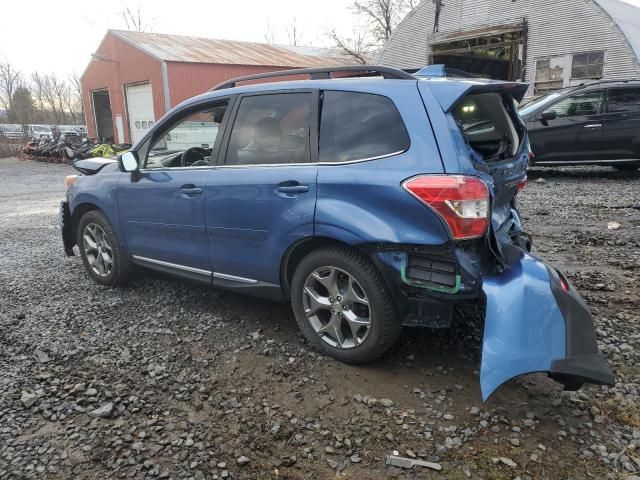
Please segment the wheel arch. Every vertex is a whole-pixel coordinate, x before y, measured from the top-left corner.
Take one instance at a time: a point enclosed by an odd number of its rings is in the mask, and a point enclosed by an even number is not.
[[[77,237],[77,230],[80,220],[84,214],[90,211],[98,210],[99,211],[103,211],[94,203],[90,202],[82,202],[75,206],[71,215],[72,234],[72,238],[74,242]]]
[[[297,266],[303,258],[311,252],[327,246],[341,246],[349,248],[358,248],[355,246],[334,238],[323,236],[311,236],[297,241],[289,247],[283,256],[281,263],[281,274],[280,272],[282,290],[286,299],[290,300],[290,292],[291,280]]]

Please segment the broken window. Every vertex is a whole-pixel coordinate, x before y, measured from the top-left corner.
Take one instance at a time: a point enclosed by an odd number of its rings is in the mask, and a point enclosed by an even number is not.
[[[593,51],[595,52],[590,52],[573,55],[571,79],[599,79],[603,77],[604,55],[604,51]]]
[[[554,58],[540,59],[536,61],[535,83],[534,86],[536,95],[540,95],[550,91],[563,88],[564,66],[564,61],[563,57],[552,57]]]
[[[488,162],[504,160],[513,157],[517,152],[522,138],[519,134],[514,121],[514,115],[505,98],[497,93],[484,93],[480,94],[472,94],[465,97],[456,105],[453,114],[468,144]]]

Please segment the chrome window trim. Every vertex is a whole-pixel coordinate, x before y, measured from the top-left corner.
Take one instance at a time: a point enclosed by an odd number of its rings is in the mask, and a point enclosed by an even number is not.
[[[378,156],[340,162],[292,163],[266,164],[231,165],[218,165],[214,166],[210,165],[206,166],[186,167],[162,167],[147,169],[140,169],[140,172],[148,172],[170,170],[170,171],[187,170],[202,170],[226,168],[243,168],[266,167],[282,167],[293,166],[297,167],[304,166],[334,166],[354,164],[387,158],[405,153],[409,150],[409,148],[383,155]]]

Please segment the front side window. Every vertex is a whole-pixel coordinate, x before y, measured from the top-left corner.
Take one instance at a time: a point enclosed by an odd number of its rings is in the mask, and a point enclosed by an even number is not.
[[[145,166],[145,168],[192,167],[212,165],[215,161],[214,148],[220,144],[222,129],[220,128],[227,110],[228,102],[223,101],[199,110],[184,117],[154,141],[149,151]],[[151,123],[143,122],[144,128],[151,127]]]
[[[273,165],[309,162],[309,156],[311,105],[311,93],[287,93],[285,94],[269,94],[245,97],[241,101],[228,144],[225,165]]]
[[[410,139],[400,114],[392,100],[384,96],[365,93],[334,91],[325,91],[323,95],[319,140],[319,162],[343,162],[370,159],[403,152],[410,147]]]
[[[613,113],[618,112],[640,112],[640,88],[619,88],[609,90],[608,95],[608,111]]]
[[[545,111],[555,111],[558,118],[563,118],[598,114],[602,112],[603,98],[603,91],[598,90],[570,96],[558,102]]]
[[[572,72],[571,79],[599,79],[603,77],[604,55],[604,51],[596,51],[594,52],[590,52],[573,55],[572,64]]]

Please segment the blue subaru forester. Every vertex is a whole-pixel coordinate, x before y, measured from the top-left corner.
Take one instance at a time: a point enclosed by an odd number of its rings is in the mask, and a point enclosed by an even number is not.
[[[299,327],[309,341],[322,352],[346,363],[371,362],[396,342],[402,326],[447,327],[456,302],[478,301],[486,310],[480,384],[485,399],[509,378],[531,372],[545,372],[571,389],[584,383],[611,384],[615,377],[598,351],[593,321],[586,305],[562,273],[530,254],[531,240],[522,228],[515,198],[526,182],[530,149],[525,128],[515,109],[527,89],[526,84],[450,77],[442,66],[431,66],[413,73],[386,67],[357,66],[295,70],[235,78],[172,109],[127,153],[116,160],[92,159],[75,162],[81,175],[67,177],[67,199],[61,205],[62,234],[66,253],[73,256],[76,244],[89,276],[102,285],[116,285],[125,282],[134,264],[223,288],[291,303]],[[293,76],[311,79],[263,83],[269,78]]]

